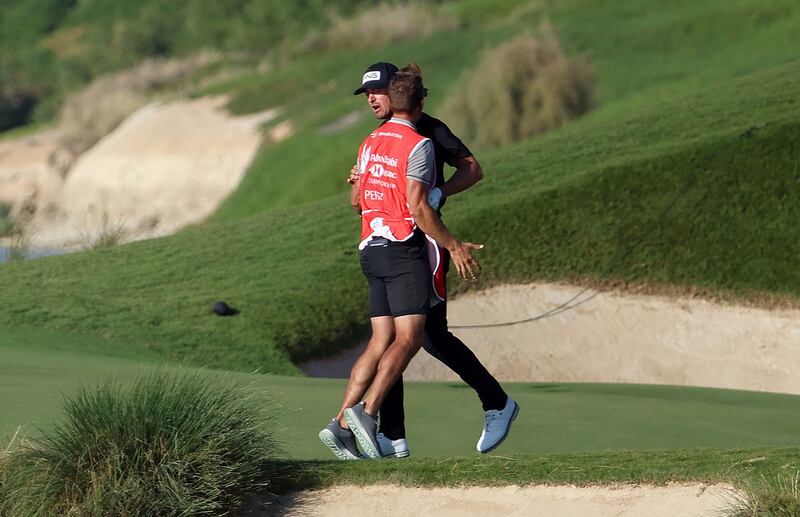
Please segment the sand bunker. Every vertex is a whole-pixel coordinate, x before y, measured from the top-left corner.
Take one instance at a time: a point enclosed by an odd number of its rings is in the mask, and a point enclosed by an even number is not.
[[[425,515],[460,517],[478,515],[573,517],[637,517],[716,516],[732,497],[731,488],[722,486],[692,485],[669,485],[660,487],[646,486],[592,487],[557,486],[437,488],[433,489],[380,486],[359,487],[345,486],[325,490],[304,492],[280,498],[262,511],[251,511],[245,514],[251,516],[285,515],[289,516],[312,515],[341,516],[362,515],[395,517]]]
[[[498,378],[507,381],[558,381],[648,383],[746,389],[800,394],[800,353],[800,310],[766,310],[716,304],[702,300],[588,291],[575,301],[591,298],[573,308],[533,322],[492,328],[451,328]],[[451,326],[488,324],[524,319],[556,308],[580,292],[581,288],[547,284],[501,286],[461,297],[449,302],[449,321]],[[412,360],[404,378],[415,380],[457,380],[456,375],[423,351]],[[346,376],[360,348],[356,348],[329,360],[308,363],[301,366],[310,374],[320,376]]]
[[[185,226],[202,221],[215,210],[221,201],[236,188],[261,143],[259,126],[277,115],[275,110],[243,117],[233,117],[224,110],[226,97],[208,97],[195,100],[148,105],[133,114],[115,130],[82,156],[70,172],[59,195],[60,216],[55,220],[49,220],[38,226],[37,240],[47,243],[82,239],[107,221],[110,225],[123,225],[129,238],[148,238],[170,234]]]
[[[227,97],[219,96],[148,105],[136,111],[111,133],[82,155],[64,178],[56,172],[52,162],[57,145],[57,136],[54,131],[0,143],[0,199],[17,207],[29,203],[34,214],[32,233],[36,246],[66,246],[85,243],[102,230],[124,228],[124,241],[168,235],[184,227],[204,220],[236,188],[262,142],[260,126],[277,115],[277,109],[241,117],[232,116],[224,109]]]

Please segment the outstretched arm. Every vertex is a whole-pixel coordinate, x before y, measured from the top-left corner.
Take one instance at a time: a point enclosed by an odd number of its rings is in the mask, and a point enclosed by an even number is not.
[[[483,245],[460,241],[453,236],[441,220],[437,213],[428,202],[428,187],[420,181],[409,180],[407,187],[407,200],[411,214],[422,231],[448,250],[459,275],[463,278],[476,279],[481,265],[471,256],[471,250],[482,249]]]

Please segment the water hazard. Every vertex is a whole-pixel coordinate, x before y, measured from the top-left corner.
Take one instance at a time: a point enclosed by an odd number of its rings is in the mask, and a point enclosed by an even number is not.
[[[65,254],[64,250],[52,248],[34,248],[32,249],[25,250],[24,255],[24,260],[34,259],[49,256]],[[0,246],[0,265],[10,260],[15,256],[14,251],[11,247],[5,246]]]

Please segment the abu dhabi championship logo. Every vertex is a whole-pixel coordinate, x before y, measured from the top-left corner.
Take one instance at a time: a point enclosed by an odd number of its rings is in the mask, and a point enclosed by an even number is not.
[[[370,160],[376,162],[382,163],[392,167],[397,167],[398,162],[397,158],[378,154],[370,154]]]
[[[381,79],[381,72],[379,71],[371,71],[365,73],[362,78],[362,85],[365,84],[370,81],[376,81]]]
[[[369,161],[371,153],[371,147],[365,145],[360,156],[357,163],[359,176],[361,176],[365,173],[367,165]]]

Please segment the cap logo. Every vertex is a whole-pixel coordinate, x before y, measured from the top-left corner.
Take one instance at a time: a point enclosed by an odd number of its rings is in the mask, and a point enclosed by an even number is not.
[[[381,72],[379,71],[369,71],[364,74],[362,80],[362,85],[365,84],[370,81],[376,81],[381,79]]]

